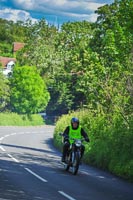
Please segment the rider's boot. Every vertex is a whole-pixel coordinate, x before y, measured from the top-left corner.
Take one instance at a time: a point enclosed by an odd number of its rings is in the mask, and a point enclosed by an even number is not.
[[[61,161],[61,162],[65,162],[65,156],[62,156]]]
[[[65,162],[66,160],[66,154],[65,150],[62,154],[61,162]]]
[[[79,164],[82,165],[82,159],[80,159]]]
[[[62,159],[61,160],[62,162],[66,162],[66,156],[68,151],[69,145],[70,144],[66,142],[63,147]]]

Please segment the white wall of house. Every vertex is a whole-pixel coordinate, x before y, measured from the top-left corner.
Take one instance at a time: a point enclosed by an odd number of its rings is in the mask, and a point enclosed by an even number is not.
[[[15,64],[15,62],[14,61],[10,61],[10,63],[9,61],[6,67],[3,71],[3,73],[6,77],[7,76],[11,73],[12,73],[13,68]]]

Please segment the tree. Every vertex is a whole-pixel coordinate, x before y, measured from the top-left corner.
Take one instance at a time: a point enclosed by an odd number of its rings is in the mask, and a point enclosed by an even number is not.
[[[26,42],[28,33],[28,31],[30,28],[31,24],[30,20],[28,20],[25,22],[21,21],[17,21],[16,23],[10,20],[11,21],[9,21],[5,19],[1,19],[0,17],[0,28],[1,26],[0,33],[0,43],[3,42],[1,43],[5,42],[7,44],[13,44],[11,43],[17,41],[22,42]]]
[[[42,19],[29,27],[29,24],[27,24],[28,28],[27,35],[27,40],[25,46],[17,55],[17,60],[19,63],[19,65],[23,65],[36,66],[41,76],[46,76],[53,71],[52,66],[54,62],[52,61],[54,60],[53,56],[56,52],[55,51],[55,40],[57,32],[57,29],[54,27],[53,26],[49,27],[46,23],[46,21]]]
[[[24,66],[22,67],[15,67],[10,81],[11,89],[11,107],[12,111],[19,113],[28,114],[37,113],[45,109],[50,98],[49,94],[46,88],[46,86],[43,80],[38,73],[35,67]]]
[[[84,57],[86,49],[88,46],[89,41],[92,35],[92,24],[86,21],[82,21],[84,22],[78,22],[66,23],[62,25],[61,30],[58,35],[57,41],[56,44],[56,57],[60,58],[58,63],[55,67],[54,78],[58,84],[58,88],[60,88],[59,92],[60,94],[58,97],[58,102],[60,102],[60,104],[59,109],[63,104],[63,108],[66,108],[67,112],[73,109],[74,110],[80,107],[83,102],[85,102],[86,99],[83,92],[80,90],[78,82],[79,82],[80,77],[85,68],[85,57]]]
[[[90,75],[85,76],[89,84],[91,91],[96,91],[95,96],[97,96],[97,102],[101,104],[103,109],[106,110],[106,113],[121,112],[122,116],[125,116],[132,113],[132,87],[133,79],[132,75],[133,71],[132,51],[133,47],[132,16],[133,0],[115,0],[113,4],[104,6],[99,8],[96,12],[99,15],[95,24],[95,30],[94,34],[90,43],[91,48],[94,53],[97,54],[99,65],[96,62],[94,66],[94,61],[91,62],[94,67],[91,72],[91,76],[93,78],[90,85]],[[103,71],[103,75],[99,77],[100,73],[95,73],[98,65],[102,67]],[[100,72],[100,70],[97,71]],[[95,101],[96,104],[96,98]]]

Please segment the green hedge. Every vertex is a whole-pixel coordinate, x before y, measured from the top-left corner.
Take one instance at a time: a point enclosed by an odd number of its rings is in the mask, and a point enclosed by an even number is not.
[[[31,115],[27,116],[29,115],[19,115],[15,113],[0,113],[0,126],[29,126],[44,125],[44,123],[43,119],[40,115],[36,114]]]
[[[101,168],[109,171],[114,174],[129,180],[132,182],[133,180],[133,147],[132,143],[133,139],[133,119],[131,116],[128,120],[128,127],[122,116],[118,113],[114,114],[113,116],[97,115],[91,113],[87,110],[83,110],[81,111],[62,116],[57,122],[54,135],[54,142],[55,146],[62,150],[62,145],[61,138],[58,133],[63,131],[66,126],[70,124],[70,119],[74,116],[78,117],[82,126],[87,132],[89,136],[90,140],[90,144],[85,144],[86,149],[84,157],[84,162]]]

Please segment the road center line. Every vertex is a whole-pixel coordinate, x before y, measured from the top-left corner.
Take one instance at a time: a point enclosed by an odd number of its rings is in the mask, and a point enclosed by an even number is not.
[[[10,154],[6,154],[11,158],[16,162],[19,163],[19,161]]]
[[[3,137],[1,137],[0,140],[1,141],[5,138]]]
[[[27,168],[24,169],[26,170],[33,175],[40,180],[44,182],[49,182],[47,180],[41,177],[29,169]]]
[[[70,200],[77,200],[73,198],[62,191],[58,191],[60,194],[64,196]]]
[[[5,152],[6,150],[1,146],[0,145],[0,149]]]

